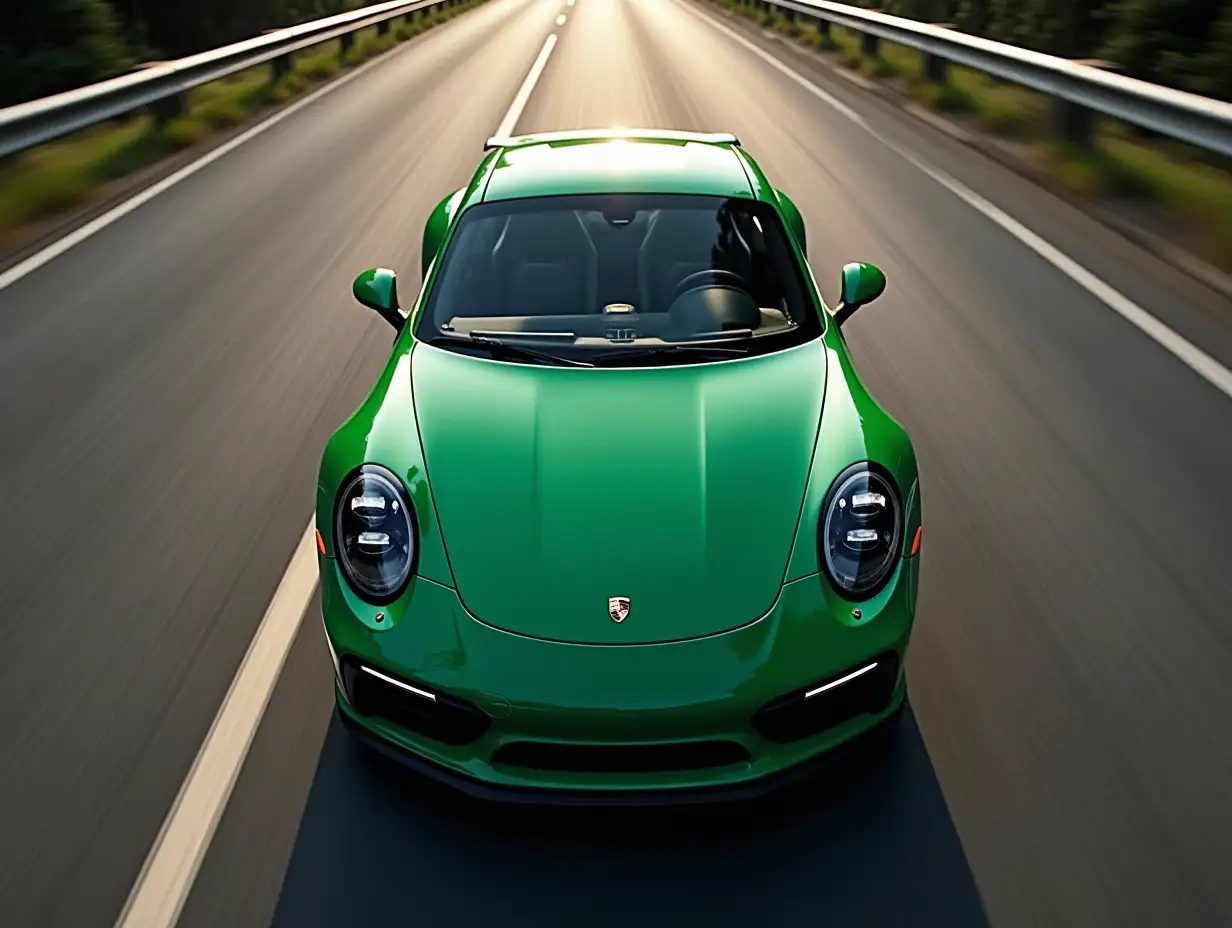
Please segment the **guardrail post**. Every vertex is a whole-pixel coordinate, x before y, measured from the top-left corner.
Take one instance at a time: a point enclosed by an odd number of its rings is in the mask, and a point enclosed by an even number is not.
[[[380,21],[377,25],[377,35],[382,36],[386,35],[390,32],[392,20],[388,19]]]
[[[154,118],[156,126],[163,127],[175,119],[188,114],[188,106],[187,93],[181,92],[158,100],[150,105],[150,110]]]
[[[877,58],[879,54],[879,37],[866,32],[861,34],[861,50],[864,57],[869,58]],[[879,8],[868,8],[867,12],[879,13],[883,11]]]
[[[188,91],[180,91],[156,100],[149,104],[148,109],[154,120],[156,126],[162,128],[175,119],[188,114]],[[139,64],[136,70],[145,70],[160,67],[170,62],[153,61]]]
[[[923,70],[926,81],[936,84],[945,84],[948,70],[948,59],[934,53],[929,53],[924,56]],[[949,23],[932,23],[935,27],[943,29],[954,29],[956,25]]]
[[[818,17],[813,20],[813,27],[822,39],[829,39],[831,36],[831,25],[830,21]]]
[[[294,64],[292,55],[288,54],[274,59],[271,63],[272,74],[274,81],[280,80],[291,73]],[[269,35],[276,34],[283,31],[282,29],[271,29],[262,31],[262,35]]]
[[[1051,119],[1052,129],[1058,138],[1082,147],[1090,146],[1094,135],[1095,121],[1095,112],[1081,105],[1055,97],[1052,101]],[[1073,63],[1103,70],[1117,70],[1118,66],[1113,62],[1097,59],[1076,59]]]
[[[346,55],[354,45],[355,36],[355,32],[346,32],[339,37],[340,41],[340,57]]]

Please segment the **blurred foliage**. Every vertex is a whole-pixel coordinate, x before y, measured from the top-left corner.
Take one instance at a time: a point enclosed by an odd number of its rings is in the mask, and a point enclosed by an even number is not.
[[[69,89],[125,72],[135,63],[121,25],[112,7],[104,0],[18,0],[4,17],[4,28],[0,30],[0,105],[8,105],[54,92]]]
[[[167,58],[177,58],[258,35],[266,30],[288,26],[332,15],[364,5],[363,0],[177,0],[110,0],[130,33]]]
[[[0,107],[74,88],[126,72],[138,62],[178,58],[261,34],[266,30],[298,24],[365,5],[364,0],[10,0],[0,6]]]
[[[167,123],[157,123],[151,114],[140,112],[86,129],[0,160],[0,251],[27,241],[26,233],[39,230],[39,224],[94,198],[103,187],[172,153],[201,142],[218,130],[241,124],[266,107],[281,104],[341,72],[409,40],[485,1],[463,0],[446,10],[394,20],[394,28],[382,36],[374,27],[355,32],[353,45],[344,53],[339,39],[328,40],[295,53],[289,73],[277,74],[271,65],[261,65],[194,88],[187,94],[187,110]]]
[[[123,73],[137,61],[176,58],[363,5],[362,0],[8,0],[13,8],[0,30],[0,105],[8,105]],[[857,0],[861,5],[924,21],[952,23],[964,31],[1040,51],[1070,57],[1101,57],[1111,59],[1132,76],[1232,101],[1232,0]]]
[[[965,32],[1051,54],[1076,58],[1100,57],[1110,60],[1131,76],[1201,94],[1232,100],[1232,0],[862,0],[860,5],[919,20],[950,23]]]

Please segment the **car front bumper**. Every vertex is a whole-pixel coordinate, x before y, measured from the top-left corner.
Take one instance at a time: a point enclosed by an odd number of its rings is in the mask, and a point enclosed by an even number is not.
[[[652,645],[596,646],[544,641],[498,630],[469,615],[453,589],[419,577],[412,584],[410,604],[393,627],[378,630],[355,614],[363,608],[345,587],[332,560],[321,559],[321,592],[324,622],[337,673],[335,684],[339,713],[349,729],[378,750],[440,782],[485,799],[558,804],[675,804],[757,797],[796,781],[874,738],[901,714],[907,690],[902,666],[914,617],[919,558],[903,560],[892,583],[852,616],[853,605],[835,597],[823,577],[815,575],[786,584],[769,614],[739,629],[698,639]]]

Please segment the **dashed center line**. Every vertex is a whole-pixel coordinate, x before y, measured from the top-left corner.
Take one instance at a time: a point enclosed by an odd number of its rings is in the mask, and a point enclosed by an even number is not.
[[[511,136],[522,113],[549,60],[558,40],[557,34],[553,32],[547,38],[539,54],[496,132],[497,136],[506,137]]]

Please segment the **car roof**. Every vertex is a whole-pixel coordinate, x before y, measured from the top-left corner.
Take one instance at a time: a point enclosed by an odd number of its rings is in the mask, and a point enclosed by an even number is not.
[[[603,193],[664,193],[756,197],[744,160],[737,151],[740,142],[734,135],[722,133],[709,134],[647,129],[601,129],[550,133],[490,139],[485,147],[496,152],[486,163],[488,177],[482,197],[483,202],[540,196]]]

